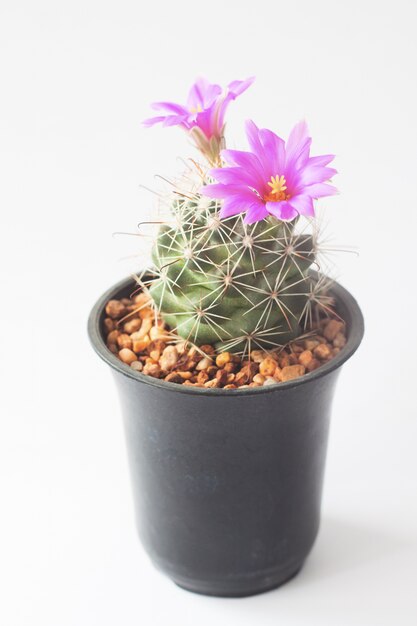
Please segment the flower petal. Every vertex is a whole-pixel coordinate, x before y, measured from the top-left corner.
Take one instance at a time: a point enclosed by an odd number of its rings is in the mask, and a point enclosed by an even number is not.
[[[315,215],[313,201],[312,197],[305,195],[301,194],[293,197],[288,201],[289,203],[299,215],[302,215],[312,217]]]
[[[267,202],[265,206],[268,212],[283,221],[290,221],[297,217],[298,213],[296,209],[287,201],[283,201],[279,202]]]
[[[318,183],[322,183],[330,179],[337,174],[337,170],[333,168],[319,166],[317,167],[306,166],[300,174],[300,181],[302,185],[306,186],[312,184]]]
[[[193,124],[190,122],[189,117],[188,115],[178,115],[174,116],[166,116],[163,122],[163,127],[169,126],[180,125],[187,129],[191,128]]]
[[[219,213],[220,218],[229,217],[246,211],[252,207],[258,204],[256,199],[254,203],[254,197],[253,193],[251,199],[246,198],[240,195],[239,196],[229,197],[225,199]],[[259,204],[263,205],[260,200],[259,200]]]
[[[226,111],[231,101],[235,100],[238,96],[244,92],[254,81],[255,77],[252,77],[248,79],[243,81],[233,81],[228,85],[228,89],[223,99],[219,101],[217,112],[217,119],[218,127],[222,129],[224,125],[224,120]]]
[[[216,180],[225,185],[242,185],[248,187],[256,188],[256,182],[253,177],[252,172],[240,167],[226,167],[215,169],[210,171],[210,173]]]
[[[210,107],[216,99],[222,92],[220,85],[210,83],[207,79],[200,76],[192,86],[188,94],[187,103],[188,109],[204,110]]]
[[[309,150],[311,143],[311,139],[308,135],[308,128],[305,120],[297,123],[290,133],[286,146],[286,162],[288,165],[299,166],[305,164],[309,157]]]
[[[223,184],[218,184],[207,184],[200,188],[199,192],[203,195],[212,198],[218,199],[222,199],[230,194],[230,190],[228,190],[228,186]]]
[[[149,118],[142,121],[142,125],[146,127],[151,127],[156,124],[162,122],[166,119],[166,116],[156,116],[158,117]]]
[[[175,103],[169,102],[155,102],[150,105],[154,110],[163,111],[170,114],[178,114],[180,115],[189,114],[188,109],[181,105]]]
[[[268,165],[267,170],[267,177],[268,181],[272,176],[283,175],[285,168],[285,142],[273,132],[267,129],[261,129],[259,132],[259,137],[264,149],[264,166],[266,161]]]
[[[202,195],[218,199],[235,198],[240,198],[242,202],[251,203],[257,199],[255,192],[245,186],[238,184],[209,184],[204,186],[199,190]]]
[[[308,165],[319,166],[325,166],[329,164],[335,157],[335,155],[322,155],[318,156],[310,157],[308,161]]]
[[[317,198],[329,196],[337,194],[338,192],[337,188],[331,185],[322,183],[313,184],[305,187],[304,194],[306,194],[313,198]]]
[[[203,132],[208,140],[213,136],[220,137],[221,127],[220,129],[217,123],[217,117],[216,106],[214,103],[212,106],[202,112],[197,113],[195,117],[195,123]]]
[[[263,155],[263,148],[259,136],[259,130],[255,123],[251,120],[247,120],[245,123],[245,127],[248,140],[251,149],[253,153],[261,159]]]
[[[253,180],[253,187],[255,187],[259,190],[264,187],[268,177],[257,156],[249,152],[233,150],[222,150],[221,155],[229,164],[237,166],[241,168],[251,176]]]
[[[255,75],[245,80],[240,81],[236,80],[229,83],[228,88],[229,93],[233,94],[234,98],[240,95],[250,87],[253,83],[255,79]]]
[[[243,221],[246,223],[251,224],[266,218],[269,214],[264,203],[262,202],[257,202],[248,207],[246,215]]]

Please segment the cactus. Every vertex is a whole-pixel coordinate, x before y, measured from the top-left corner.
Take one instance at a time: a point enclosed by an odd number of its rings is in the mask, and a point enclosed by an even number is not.
[[[334,155],[310,156],[311,139],[304,121],[295,126],[286,142],[268,129],[259,129],[251,120],[245,124],[250,152],[220,149],[224,144],[224,114],[229,104],[252,84],[253,78],[230,83],[226,91],[201,79],[191,88],[186,105],[165,102],[153,104],[162,114],[144,121],[148,127],[161,122],[168,126],[177,125],[185,130],[211,166],[218,166],[206,173],[197,164],[197,170],[204,185],[189,191],[176,191],[170,205],[171,223],[162,224],[152,254],[156,277],[149,288],[150,294],[164,321],[181,337],[197,345],[212,344],[218,349],[249,354],[253,348],[274,349],[284,345],[311,325],[313,312],[318,304],[328,310],[331,300],[326,294],[327,279],[313,279],[309,268],[316,262],[317,239],[298,226],[302,215],[309,224],[314,216],[313,200],[337,192],[327,182],[337,170],[327,167]]]
[[[281,346],[300,333],[309,320],[312,303],[321,299],[316,283],[308,272],[315,260],[316,240],[312,235],[296,232],[297,219],[290,222],[281,221],[272,216],[251,225],[245,224],[241,215],[219,219],[219,203],[197,193],[191,198],[186,195],[177,197],[172,206],[173,225],[162,224],[153,248],[152,257],[157,277],[150,286],[150,293],[165,322],[180,336],[197,345],[212,344],[218,349],[247,353],[256,348],[271,349]]]

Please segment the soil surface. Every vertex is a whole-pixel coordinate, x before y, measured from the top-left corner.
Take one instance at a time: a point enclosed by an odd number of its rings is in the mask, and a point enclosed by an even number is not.
[[[104,330],[107,346],[118,358],[137,372],[173,383],[197,387],[233,389],[271,385],[297,378],[313,371],[336,356],[346,344],[345,323],[337,317],[323,317],[317,312],[317,323],[303,335],[282,348],[269,351],[255,349],[244,357],[227,352],[217,353],[212,345],[195,346],[184,340],[167,328],[161,318],[157,316],[147,295],[141,293],[129,299],[111,300],[107,303]]]

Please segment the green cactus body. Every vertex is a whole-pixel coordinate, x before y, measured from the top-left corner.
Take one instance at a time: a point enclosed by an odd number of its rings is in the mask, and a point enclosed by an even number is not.
[[[219,203],[197,195],[193,199],[178,197],[172,209],[174,225],[162,224],[151,255],[157,275],[150,288],[151,295],[165,322],[182,337],[197,345],[212,344],[218,349],[244,353],[256,348],[273,349],[283,345],[302,332],[301,325],[308,316],[310,304],[314,299],[314,282],[308,271],[315,259],[315,244],[312,235],[295,233],[296,220],[289,223],[270,217],[251,225],[244,224],[242,215],[221,220],[218,216]]]

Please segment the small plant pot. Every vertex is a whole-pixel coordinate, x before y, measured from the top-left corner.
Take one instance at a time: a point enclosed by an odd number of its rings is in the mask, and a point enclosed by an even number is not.
[[[120,396],[126,436],[138,530],[142,543],[154,564],[180,586],[198,593],[219,596],[247,596],[277,587],[292,578],[301,568],[314,543],[319,528],[321,497],[332,400],[340,368],[359,346],[364,332],[363,317],[355,299],[336,282],[332,290],[339,313],[346,322],[348,336],[346,345],[336,357],[316,370],[298,379],[265,387],[236,390],[194,388],[158,380],[133,371],[107,349],[102,332],[105,306],[108,300],[129,296],[136,286],[132,279],[126,279],[110,289],[98,300],[91,313],[88,326],[90,339],[96,352],[112,369]]]

